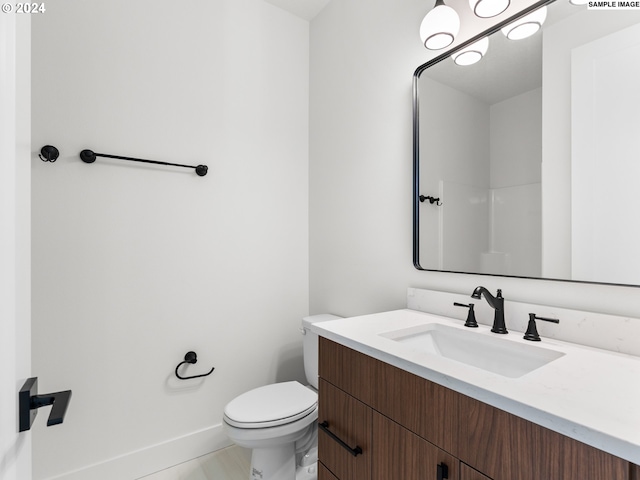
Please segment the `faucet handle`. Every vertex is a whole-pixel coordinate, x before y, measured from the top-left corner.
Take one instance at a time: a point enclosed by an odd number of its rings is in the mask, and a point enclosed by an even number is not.
[[[464,325],[466,327],[475,328],[479,327],[475,317],[474,308],[474,303],[466,304],[459,303],[454,301],[454,306],[464,307],[469,308],[467,318]]]
[[[529,313],[529,320],[527,330],[523,338],[530,341],[542,341],[538,333],[535,320],[541,320],[554,323],[559,323],[559,319],[555,319],[537,316],[535,313]]]

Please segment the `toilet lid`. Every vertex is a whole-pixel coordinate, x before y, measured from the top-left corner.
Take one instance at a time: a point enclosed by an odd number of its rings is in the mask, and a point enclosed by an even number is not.
[[[306,416],[317,408],[317,393],[295,381],[272,384],[257,388],[240,395],[226,405],[224,412],[225,419],[230,425],[242,428],[263,428],[290,423]]]

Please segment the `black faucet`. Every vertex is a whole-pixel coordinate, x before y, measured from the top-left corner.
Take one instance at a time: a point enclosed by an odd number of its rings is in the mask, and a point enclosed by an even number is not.
[[[494,310],[494,322],[491,331],[500,334],[507,334],[508,332],[505,322],[504,315],[504,301],[501,289],[498,289],[495,298],[484,286],[478,286],[471,295],[472,298],[479,299],[483,296],[488,303]]]

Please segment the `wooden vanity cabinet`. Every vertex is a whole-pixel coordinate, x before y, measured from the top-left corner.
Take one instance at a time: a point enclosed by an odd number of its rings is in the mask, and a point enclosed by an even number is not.
[[[491,480],[490,478],[484,475],[476,470],[461,462],[460,465],[460,480]]]
[[[319,480],[439,480],[438,465],[446,464],[449,480],[640,480],[638,468],[624,460],[436,384],[427,380],[321,337],[319,370],[320,376],[319,421],[335,418],[336,434],[362,446],[363,453],[354,458],[324,432],[319,432]],[[355,466],[358,459],[365,461]]]
[[[460,394],[459,436],[466,440],[461,442],[456,454],[461,460],[496,479],[514,479],[518,478],[530,480],[541,479],[549,480],[628,479],[630,467],[629,462],[513,415]]]
[[[459,480],[459,460],[430,442],[438,441],[446,445],[452,444],[451,435],[457,437],[455,428],[448,416],[453,413],[456,399],[450,395],[451,391],[430,382],[418,381],[418,377],[321,337],[320,347],[319,423],[327,421],[333,433],[351,448],[359,445],[363,452],[355,457],[323,430],[318,432],[319,480]],[[423,433],[421,437],[411,430]]]
[[[372,401],[372,389],[376,376],[376,372],[379,368],[379,361],[366,355],[322,337],[319,337],[319,377],[358,399],[366,404],[371,405]]]
[[[458,441],[457,416],[459,394],[451,390],[395,367],[372,358],[368,357],[373,366],[374,375],[370,397],[370,405],[379,412],[428,441],[449,452],[453,452]]]
[[[393,479],[412,480],[435,480],[440,479],[459,480],[459,460],[439,448],[377,412],[373,412],[372,480],[389,480]]]
[[[327,430],[318,432],[318,449],[319,461],[340,480],[366,480],[371,478],[372,430],[372,409],[355,398],[320,378],[319,391],[319,402],[318,421]]]
[[[337,477],[330,472],[322,463],[318,463],[318,480],[338,480]]]

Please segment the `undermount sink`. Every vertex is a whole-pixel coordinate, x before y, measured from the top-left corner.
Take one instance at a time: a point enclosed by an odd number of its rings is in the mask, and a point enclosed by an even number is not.
[[[437,323],[429,323],[423,325],[379,334],[379,335],[418,351],[443,357],[507,377],[518,378],[539,368],[563,356],[563,352],[548,349],[519,342],[510,341],[500,336],[483,334],[475,331],[469,331],[456,328]]]

